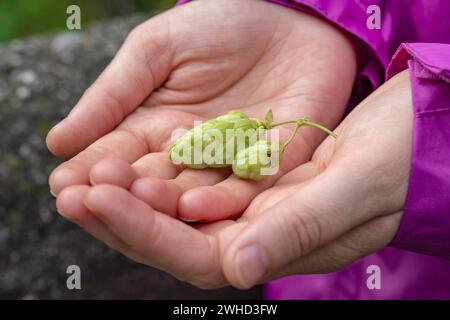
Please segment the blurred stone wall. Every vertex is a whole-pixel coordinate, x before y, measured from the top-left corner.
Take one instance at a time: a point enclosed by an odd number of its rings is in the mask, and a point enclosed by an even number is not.
[[[146,299],[194,299],[261,298],[261,288],[243,292],[229,288],[217,290],[201,290],[180,282],[170,276],[151,268],[133,262],[113,251],[58,215],[55,209],[54,199],[49,193],[47,182],[48,173],[59,163],[46,149],[44,141],[49,128],[66,115],[82,94],[109,62],[130,30],[148,17],[134,16],[126,18],[119,18],[100,23],[79,32],[70,32],[33,38],[8,44],[0,49],[0,298],[15,299],[101,299],[105,298]],[[72,264],[80,265],[82,273],[82,289],[70,291],[66,287],[66,267]]]

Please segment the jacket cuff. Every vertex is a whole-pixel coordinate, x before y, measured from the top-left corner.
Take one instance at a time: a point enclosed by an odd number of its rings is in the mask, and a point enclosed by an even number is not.
[[[387,70],[388,78],[409,67],[411,83],[414,114],[414,126],[411,170],[407,198],[401,223],[396,236],[392,242],[391,246],[420,253],[450,258],[450,58],[450,44],[407,43],[402,44],[394,56]]]

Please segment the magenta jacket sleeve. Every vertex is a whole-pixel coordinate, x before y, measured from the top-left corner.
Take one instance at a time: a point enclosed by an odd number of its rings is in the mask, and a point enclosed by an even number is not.
[[[387,70],[388,78],[409,67],[412,91],[414,114],[414,127],[413,152],[407,200],[405,205],[403,217],[397,234],[391,246],[427,254],[450,258],[450,44],[418,43],[408,43],[402,45],[394,56]]]

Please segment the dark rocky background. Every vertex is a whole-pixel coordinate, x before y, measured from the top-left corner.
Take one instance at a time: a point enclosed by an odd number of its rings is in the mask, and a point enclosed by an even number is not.
[[[166,274],[128,260],[96,240],[76,226],[66,221],[56,213],[54,199],[49,193],[47,178],[50,171],[60,162],[47,151],[44,141],[50,127],[66,115],[84,91],[109,62],[127,34],[134,26],[149,16],[134,16],[126,18],[118,18],[97,24],[80,32],[69,32],[12,42],[0,48],[0,292],[0,298],[15,299],[175,299],[232,299],[261,298],[260,288],[244,292],[229,288],[217,290],[201,290],[180,282]],[[66,267],[72,264],[80,265],[82,273],[82,289],[70,291],[66,287]]]

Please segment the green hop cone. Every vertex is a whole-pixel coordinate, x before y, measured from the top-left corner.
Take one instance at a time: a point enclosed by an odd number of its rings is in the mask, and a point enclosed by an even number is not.
[[[226,114],[210,120],[208,122],[224,121],[233,123],[233,125],[235,121],[242,119],[248,119],[248,117],[244,112],[237,110],[234,110],[230,111]]]
[[[169,151],[169,159],[175,163],[184,165],[189,168],[200,169],[211,167],[216,168],[225,167],[231,165],[235,156],[239,149],[239,145],[236,140],[235,130],[241,130],[245,132],[250,129],[250,136],[255,133],[257,128],[263,128],[263,124],[260,120],[248,118],[246,114],[240,111],[234,110],[225,115],[209,120],[201,125],[191,129],[185,134],[174,142]],[[248,146],[250,142],[246,142],[242,148]],[[253,140],[248,137],[248,141]]]
[[[262,180],[264,176],[270,174],[271,169],[277,169],[281,162],[282,154],[279,143],[277,142],[272,142],[264,140],[260,140],[251,146],[238,152],[234,160],[232,167],[234,174],[240,178],[258,181]]]
[[[169,151],[169,159],[176,164],[181,164],[186,166],[190,168],[199,169],[207,168],[208,166],[201,162],[196,161],[195,157],[195,153],[198,152],[198,147],[197,150],[193,146],[202,146],[203,140],[203,133],[207,131],[212,128],[212,124],[206,122],[197,127],[193,128],[187,132],[173,143]]]

